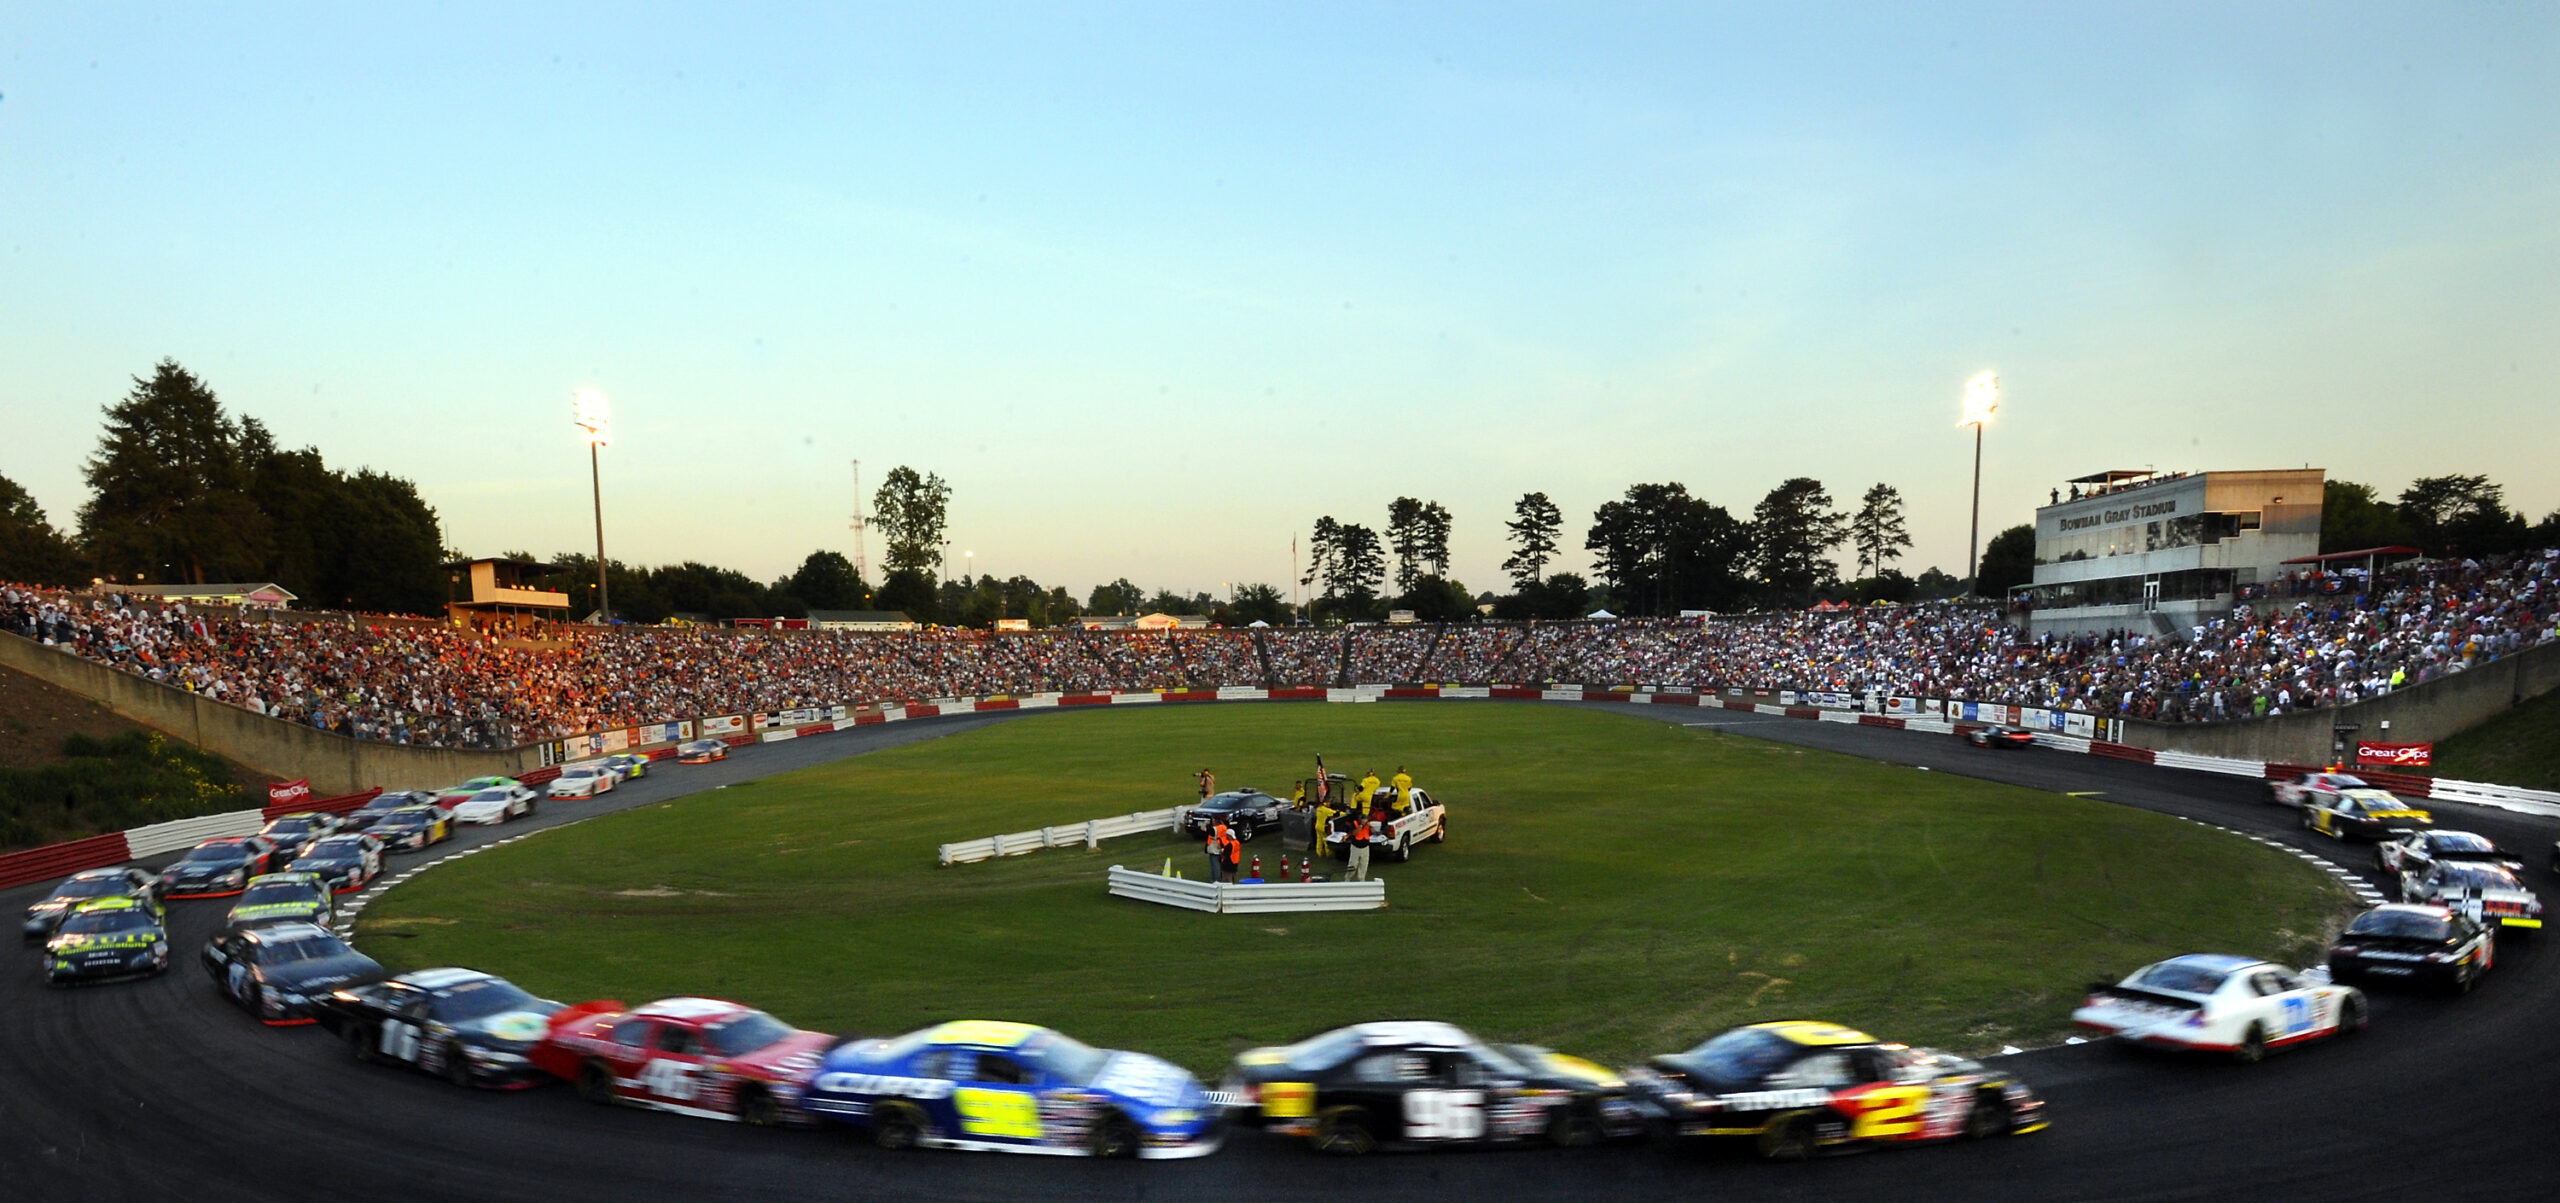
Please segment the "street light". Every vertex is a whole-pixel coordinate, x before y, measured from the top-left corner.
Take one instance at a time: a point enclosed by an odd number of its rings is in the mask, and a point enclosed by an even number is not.
[[[964,574],[967,580],[974,586],[976,582],[974,574],[974,551],[964,550]]]
[[[601,513],[599,448],[611,441],[609,403],[601,391],[590,389],[579,389],[574,398],[576,410],[575,423],[583,432],[591,453],[591,474],[596,530],[598,589],[598,615],[603,624],[610,625],[609,595]]]
[[[1959,428],[1969,425],[1976,431],[1971,525],[1969,530],[1968,587],[1978,597],[1981,592],[1978,575],[1979,537],[1979,507],[1982,435],[1983,427],[1998,408],[1999,380],[1995,372],[1985,371],[1975,375],[1966,382],[1961,404]]]

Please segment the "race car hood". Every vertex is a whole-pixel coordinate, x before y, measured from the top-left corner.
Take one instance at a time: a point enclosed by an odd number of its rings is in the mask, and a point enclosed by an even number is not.
[[[115,949],[146,949],[165,940],[165,932],[155,928],[150,930],[84,935],[57,936],[47,943],[46,950],[50,955],[64,956],[87,952]]]
[[[508,1011],[447,1025],[453,1033],[472,1044],[501,1051],[520,1052],[542,1041],[550,1031],[549,1018],[558,1011],[557,1004],[549,1004],[554,1010],[525,1009]]]
[[[267,903],[233,908],[228,917],[231,925],[248,925],[257,923],[292,920],[308,920],[324,912],[327,908],[314,900],[279,903]]]
[[[1134,1052],[1118,1051],[1111,1053],[1099,1071],[1084,1088],[1150,1115],[1169,1109],[1200,1113],[1207,1105],[1207,1090],[1184,1068],[1159,1058]]]

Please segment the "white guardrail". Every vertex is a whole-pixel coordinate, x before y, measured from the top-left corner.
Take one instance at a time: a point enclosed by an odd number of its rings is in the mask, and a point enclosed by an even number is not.
[[[262,810],[248,810],[192,818],[128,829],[126,833],[130,856],[137,859],[193,846],[209,839],[254,835],[263,827],[265,820]]]
[[[1114,896],[1209,913],[1244,914],[1373,910],[1386,906],[1384,880],[1295,883],[1227,884],[1168,877],[1115,865],[1108,870],[1109,892]]]
[[[2432,781],[2427,796],[2432,798],[2487,806],[2546,817],[2560,817],[2560,793],[2438,778]]]
[[[2171,751],[2156,751],[2152,763],[2164,767],[2252,778],[2264,778],[2266,766],[2261,762]]]
[[[1089,850],[1097,848],[1101,840],[1140,833],[1178,828],[1189,806],[1169,808],[1009,834],[1002,834],[978,840],[939,845],[939,864],[944,866],[981,861],[1001,856],[1021,855],[1047,848],[1079,846]]]

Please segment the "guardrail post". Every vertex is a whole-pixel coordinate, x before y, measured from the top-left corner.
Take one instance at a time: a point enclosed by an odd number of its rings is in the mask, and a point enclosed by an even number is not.
[[[1098,821],[1088,820],[1084,825],[1084,845],[1087,850],[1097,850],[1099,841],[1098,830]]]
[[[1005,853],[1004,836],[1000,833],[992,837],[993,849],[992,856],[1001,858]]]
[[[939,864],[943,867],[950,867],[953,863],[952,845],[947,843],[939,846]]]

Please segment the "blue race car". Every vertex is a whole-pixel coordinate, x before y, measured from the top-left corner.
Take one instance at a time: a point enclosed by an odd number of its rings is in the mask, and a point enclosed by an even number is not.
[[[809,1114],[866,1127],[883,1148],[933,1147],[1078,1156],[1172,1159],[1205,1156],[1223,1140],[1224,1119],[1199,1081],[1177,1065],[1138,1053],[1095,1050],[1051,1029],[1008,1022],[954,1021],[888,1040],[852,1040],[830,1049],[801,1100]]]

